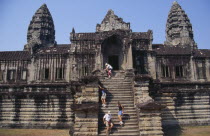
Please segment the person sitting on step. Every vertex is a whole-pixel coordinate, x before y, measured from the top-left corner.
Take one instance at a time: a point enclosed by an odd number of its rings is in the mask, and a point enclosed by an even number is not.
[[[106,107],[106,92],[105,88],[104,88],[99,85],[99,90],[101,90],[101,95],[102,93],[101,97],[102,105],[104,107]]]
[[[118,113],[118,117],[120,121],[121,122],[119,122],[122,127],[123,123],[122,118],[124,108],[120,103],[118,100],[118,106],[119,110]]]
[[[113,68],[110,64],[106,63],[105,66],[106,66],[105,70],[107,71],[108,78],[111,78],[112,70]]]
[[[103,121],[107,128],[106,133],[108,134],[110,130],[110,134],[111,132],[111,130],[114,125],[113,124],[111,120],[112,118],[111,113],[109,110],[108,113],[104,115],[103,120]]]

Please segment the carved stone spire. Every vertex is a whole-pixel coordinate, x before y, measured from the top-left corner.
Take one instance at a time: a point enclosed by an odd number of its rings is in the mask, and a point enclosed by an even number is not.
[[[73,40],[74,40],[75,36],[75,30],[73,26],[72,31],[70,34],[70,41]]]
[[[97,24],[96,29],[97,32],[105,31],[118,30],[116,29],[126,30],[130,30],[130,23],[128,23],[124,22],[122,18],[120,18],[116,15],[115,15],[113,10],[110,9],[107,13],[105,17],[101,23],[102,24]]]
[[[72,34],[73,32],[75,35],[75,30],[73,26],[72,30]]]
[[[166,27],[166,40],[165,44],[172,45],[176,45],[187,46],[196,47],[196,45],[194,41],[193,35],[192,24],[191,24],[189,19],[186,13],[185,12],[177,2],[175,1],[172,6],[168,16]]]
[[[27,39],[27,43],[25,47],[25,50],[28,50],[33,47],[30,46],[36,45],[34,44],[41,46],[52,46],[56,43],[55,40],[55,33],[53,20],[49,10],[48,9],[46,4],[43,4],[36,12],[32,18],[32,19],[28,28]]]

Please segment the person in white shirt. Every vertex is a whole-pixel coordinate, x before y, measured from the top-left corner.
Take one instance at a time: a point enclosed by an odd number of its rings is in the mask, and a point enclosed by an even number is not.
[[[107,129],[106,134],[107,132],[108,134],[109,130],[110,132],[113,126],[113,124],[111,120],[112,118],[111,113],[109,110],[108,113],[104,115],[103,120],[104,124],[106,125]]]
[[[109,78],[111,78],[112,70],[113,68],[110,64],[106,63],[105,66],[106,66],[105,70],[107,71],[108,77]]]

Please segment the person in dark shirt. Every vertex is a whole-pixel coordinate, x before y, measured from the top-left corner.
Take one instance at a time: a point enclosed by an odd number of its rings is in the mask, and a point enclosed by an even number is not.
[[[105,88],[104,88],[99,85],[99,90],[101,90],[101,95],[102,93],[101,97],[102,105],[104,107],[106,107],[106,92]]]
[[[122,127],[123,123],[122,118],[124,108],[120,103],[118,100],[118,106],[119,110],[118,113],[118,117],[120,121],[121,122],[119,122]]]

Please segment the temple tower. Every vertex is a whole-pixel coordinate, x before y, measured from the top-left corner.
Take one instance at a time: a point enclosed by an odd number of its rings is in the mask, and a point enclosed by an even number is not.
[[[172,6],[170,12],[169,12],[167,21],[166,26],[166,39],[165,44],[168,45],[174,45],[189,46],[195,48],[197,48],[197,46],[194,41],[193,35],[192,24],[191,24],[189,19],[186,13],[185,12],[177,2],[175,1]]]
[[[37,48],[41,46],[51,46],[55,45],[55,33],[53,20],[50,12],[48,9],[46,4],[44,4],[35,12],[34,16],[33,16],[28,28],[27,39],[27,43],[24,48],[24,50],[30,50],[32,47],[33,51],[36,45],[36,49]]]

